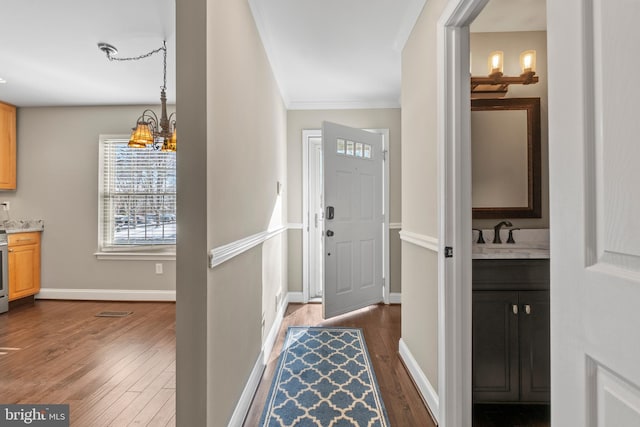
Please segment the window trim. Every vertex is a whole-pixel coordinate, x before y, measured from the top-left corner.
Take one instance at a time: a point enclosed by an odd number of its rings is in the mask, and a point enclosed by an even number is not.
[[[176,259],[176,244],[151,245],[114,245],[105,247],[104,242],[103,230],[104,194],[104,160],[105,142],[109,140],[128,140],[129,135],[119,134],[100,134],[98,140],[99,145],[98,170],[98,198],[97,239],[98,247],[96,251],[93,255],[99,260],[161,260],[170,261]]]
[[[109,252],[102,252],[98,251],[93,254],[98,260],[133,261],[176,261],[176,255],[175,250],[172,252]]]

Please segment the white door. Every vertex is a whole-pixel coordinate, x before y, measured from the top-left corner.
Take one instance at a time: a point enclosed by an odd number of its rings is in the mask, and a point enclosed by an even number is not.
[[[328,318],[383,301],[383,238],[384,220],[382,135],[331,123],[323,122],[325,232],[325,247],[323,307],[324,317]]]
[[[640,2],[636,0],[547,1],[548,41],[551,240],[551,354],[552,426],[627,427],[640,426],[640,192],[640,126],[638,102],[640,95],[637,74],[640,69],[640,25]]]

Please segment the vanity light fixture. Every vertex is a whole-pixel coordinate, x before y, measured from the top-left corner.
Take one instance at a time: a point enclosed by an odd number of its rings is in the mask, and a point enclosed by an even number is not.
[[[155,150],[170,151],[175,152],[177,147],[177,138],[175,112],[167,117],[166,98],[166,61],[167,54],[166,41],[163,41],[163,45],[157,49],[142,55],[136,57],[124,58],[118,58],[114,56],[118,53],[117,49],[112,45],[105,43],[98,43],[98,48],[106,54],[107,58],[111,61],[135,61],[146,58],[161,51],[163,52],[163,84],[160,97],[161,101],[161,114],[160,118],[150,109],[144,110],[142,114],[137,120],[136,127],[132,129],[131,137],[127,146],[131,148],[144,148],[149,145]]]
[[[514,84],[521,84],[525,85],[538,83],[539,79],[535,74],[536,60],[536,50],[525,50],[520,55],[520,64],[522,73],[516,77],[504,76],[503,72],[504,64],[504,53],[500,51],[491,52],[488,59],[488,77],[481,77],[471,76],[471,88],[472,98],[497,98],[504,97],[508,90],[509,85]]]

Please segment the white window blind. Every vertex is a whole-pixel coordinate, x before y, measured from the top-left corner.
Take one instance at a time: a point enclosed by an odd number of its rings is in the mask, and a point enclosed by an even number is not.
[[[131,249],[137,247],[144,247],[164,245],[175,245],[176,239],[176,152],[155,151],[151,148],[137,149],[127,148],[127,139],[101,139],[101,163],[100,224],[101,250]]]

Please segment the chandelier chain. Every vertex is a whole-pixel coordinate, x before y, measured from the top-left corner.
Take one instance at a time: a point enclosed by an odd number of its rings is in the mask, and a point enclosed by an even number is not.
[[[163,45],[159,48],[138,56],[133,57],[129,57],[123,58],[112,56],[109,51],[105,51],[107,56],[110,61],[136,61],[147,58],[153,55],[162,51],[163,53],[163,84],[162,89],[166,91],[166,78],[167,58],[167,54],[166,41],[163,41]]]
[[[166,102],[167,58],[167,48],[165,40],[160,48],[156,49],[144,54],[134,57],[120,58],[113,56],[119,53],[114,46],[107,43],[98,43],[98,48],[105,53],[109,61],[137,61],[151,56],[162,51],[163,53],[163,84],[161,87],[160,99],[161,103],[161,114],[159,118],[152,109],[148,109],[144,110],[138,119],[136,125],[133,129],[128,145],[130,148],[142,148],[150,146],[155,150],[170,151],[175,153],[177,142],[175,112],[168,116]]]

